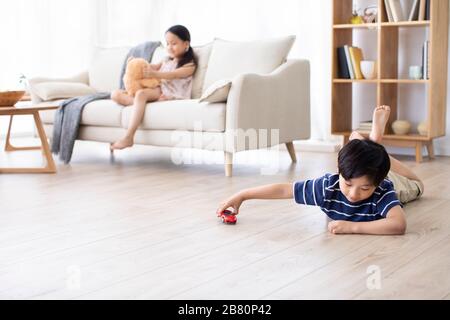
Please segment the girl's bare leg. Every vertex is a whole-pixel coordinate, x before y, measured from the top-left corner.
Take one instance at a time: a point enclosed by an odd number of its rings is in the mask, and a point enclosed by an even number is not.
[[[127,94],[125,90],[119,90],[121,89],[117,90],[114,90],[111,94],[111,99],[117,103],[124,106],[129,106],[133,104],[134,100],[131,96]]]
[[[156,88],[152,89],[145,89],[137,91],[134,99],[133,110],[128,128],[125,137],[117,141],[111,145],[111,150],[120,150],[129,147],[133,146],[134,142],[134,135],[138,128],[141,123],[145,113],[145,108],[148,102],[157,101],[161,95],[161,91],[160,88]]]

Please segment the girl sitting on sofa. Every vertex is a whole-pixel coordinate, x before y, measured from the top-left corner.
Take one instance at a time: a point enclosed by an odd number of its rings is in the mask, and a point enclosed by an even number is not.
[[[111,99],[120,104],[126,106],[133,105],[134,109],[125,136],[111,145],[111,151],[125,148],[133,146],[134,142],[134,135],[142,121],[145,113],[145,108],[148,102],[160,101],[178,99],[190,99],[192,88],[192,80],[197,64],[192,47],[190,45],[191,40],[189,31],[185,26],[177,25],[168,29],[165,35],[167,46],[168,57],[160,63],[151,65],[143,71],[146,78],[157,78],[162,80],[160,86],[156,88],[138,90],[134,98],[129,95],[123,90],[116,90],[112,92]]]

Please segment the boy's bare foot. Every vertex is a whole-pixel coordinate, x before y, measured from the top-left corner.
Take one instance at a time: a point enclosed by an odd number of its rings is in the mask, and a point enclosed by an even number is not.
[[[374,111],[373,116],[372,127],[370,135],[370,140],[379,143],[381,142],[385,129],[387,123],[389,119],[390,111],[390,107],[385,105],[377,107]]]
[[[365,139],[364,136],[362,136],[359,132],[355,131],[353,131],[349,138],[350,142],[352,140],[358,139],[356,140],[363,140]]]
[[[132,138],[124,138],[122,139],[117,141],[110,146],[111,151],[116,150],[120,150],[133,146],[134,142]]]

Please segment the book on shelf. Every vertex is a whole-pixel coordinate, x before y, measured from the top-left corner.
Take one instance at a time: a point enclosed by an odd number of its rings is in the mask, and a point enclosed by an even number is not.
[[[349,47],[349,50],[352,64],[354,73],[356,79],[364,79],[362,72],[361,73],[360,63],[363,59],[363,54],[361,49],[357,47]]]
[[[388,18],[388,22],[394,22],[394,17],[393,19],[391,8],[389,4],[389,0],[384,0],[386,11],[386,13]]]
[[[362,127],[371,128],[372,126],[372,120],[367,120],[369,121],[361,121],[360,123],[360,127]]]
[[[387,19],[389,22],[412,21],[419,21],[430,20],[430,4],[431,0],[384,0],[385,7]]]
[[[423,47],[422,61],[423,79],[425,80],[429,79],[429,74],[430,64],[429,53],[430,45],[429,47],[430,42],[429,41],[425,41]]]
[[[347,45],[345,45],[344,48],[347,62],[349,74],[350,74],[350,79],[355,79],[354,69],[353,68],[350,55],[349,46]]]
[[[338,77],[341,79],[364,79],[361,69],[360,64],[363,59],[363,53],[361,48],[349,46],[350,45],[345,45],[345,46],[337,48],[337,53]]]
[[[369,133],[371,132],[372,126],[372,121],[362,121],[361,123],[360,121],[359,127],[357,129],[358,132]]]
[[[419,10],[419,6],[420,0],[413,0],[413,4],[411,9],[409,15],[408,21],[417,21],[418,19]]]
[[[389,4],[392,15],[394,22],[398,22],[403,21],[405,20],[402,5],[400,1],[401,0],[388,0],[388,4]]]
[[[431,58],[430,53],[431,50],[430,45],[430,41],[427,41],[427,79],[430,79],[431,62]]]
[[[419,13],[418,17],[418,21],[422,21],[425,20],[426,6],[426,0],[420,0]]]
[[[341,47],[337,48],[338,52],[337,51],[338,57],[337,55],[338,61],[338,77],[342,79],[351,79],[347,62],[347,60],[344,47]]]

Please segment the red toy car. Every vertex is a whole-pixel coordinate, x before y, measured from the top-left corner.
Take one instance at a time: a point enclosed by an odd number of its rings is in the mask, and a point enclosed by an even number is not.
[[[223,223],[228,224],[236,224],[237,220],[236,214],[235,216],[231,211],[228,210],[226,210],[222,212],[217,216],[220,218],[221,218]]]

